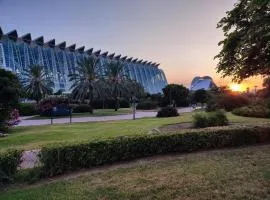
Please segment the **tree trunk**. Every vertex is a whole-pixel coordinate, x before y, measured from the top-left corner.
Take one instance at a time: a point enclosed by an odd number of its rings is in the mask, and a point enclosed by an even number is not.
[[[115,111],[119,110],[118,109],[119,101],[118,103],[118,98],[116,96],[115,101]]]
[[[115,85],[115,111],[119,110],[118,109],[119,102],[118,101],[118,95],[119,97],[118,92],[118,87],[119,86]]]
[[[90,108],[91,108],[90,113],[93,114],[93,107],[92,106],[93,96],[92,92],[93,94],[93,90],[91,86],[89,86],[89,100],[88,104]]]

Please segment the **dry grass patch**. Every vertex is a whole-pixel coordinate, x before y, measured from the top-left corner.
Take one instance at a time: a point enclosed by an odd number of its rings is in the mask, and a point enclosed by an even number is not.
[[[111,169],[95,173],[90,173],[76,178],[38,186],[39,187],[20,190],[12,190],[0,195],[0,199],[20,199],[24,200],[37,199],[68,199],[72,200],[89,199],[164,199],[197,199],[201,200],[216,199],[226,199],[230,200],[235,199],[270,199],[270,178],[269,174],[270,164],[270,145],[261,146],[237,149],[221,150],[181,155],[156,157],[155,159],[144,159],[132,163],[128,163],[125,167]]]

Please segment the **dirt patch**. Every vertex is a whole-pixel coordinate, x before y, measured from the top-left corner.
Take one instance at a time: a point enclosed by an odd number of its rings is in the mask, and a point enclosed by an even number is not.
[[[171,124],[164,126],[158,129],[162,132],[171,132],[181,130],[190,129],[194,128],[192,123],[178,123],[174,124]]]

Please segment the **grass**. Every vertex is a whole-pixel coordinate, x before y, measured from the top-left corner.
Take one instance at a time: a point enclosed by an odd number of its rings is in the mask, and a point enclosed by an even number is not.
[[[47,199],[62,200],[66,199],[73,200],[91,199],[96,200],[119,200],[123,199],[127,200],[148,199],[184,199],[195,200],[222,199],[229,200],[236,199],[240,200],[253,199],[270,199],[270,145],[265,146],[261,146],[238,149],[223,150],[195,153],[183,155],[157,157],[154,159],[142,160],[109,169],[85,173],[80,176],[62,177],[62,179],[52,183],[45,182],[39,185],[9,190],[0,194],[0,200],[32,200]]]
[[[10,148],[18,148],[27,150],[39,148],[45,145],[56,143],[69,143],[80,142],[104,138],[128,135],[134,135],[145,134],[149,133],[152,129],[160,127],[169,124],[184,122],[192,122],[192,113],[183,113],[179,117],[165,118],[146,118],[134,120],[113,121],[105,122],[96,122],[67,124],[55,125],[38,126],[24,127],[17,127],[12,129],[11,134],[7,137],[0,138],[0,151],[4,151]],[[253,123],[270,122],[270,119],[263,119],[242,117],[233,115],[229,113],[227,113],[230,122],[249,123]]]
[[[122,108],[115,112],[114,109],[95,109],[93,114],[89,113],[74,113],[73,112],[72,117],[92,117],[107,116],[111,116],[127,114],[131,114],[132,112],[131,108]],[[50,119],[50,117],[42,116],[32,116],[34,117],[27,118],[27,120],[31,120],[46,119]],[[69,118],[69,116],[64,117],[62,116],[58,116],[53,118]]]

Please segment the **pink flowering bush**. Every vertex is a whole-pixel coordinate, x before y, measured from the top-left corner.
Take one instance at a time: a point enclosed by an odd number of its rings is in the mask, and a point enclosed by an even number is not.
[[[53,115],[58,116],[65,116],[69,115],[70,111],[69,110],[69,98],[63,95],[59,96],[60,95],[53,95],[43,99],[40,101],[38,106],[41,116],[51,116],[51,113],[54,107],[56,108],[56,111],[53,111]]]
[[[46,112],[44,111],[52,110],[53,107],[58,106],[67,106],[69,105],[69,101],[67,97],[66,96],[52,95],[51,96],[44,98],[40,101],[38,107],[41,113]]]
[[[18,125],[21,120],[20,119],[20,115],[18,110],[17,109],[13,109],[10,113],[9,119],[7,123],[7,124],[9,127],[13,126]]]

